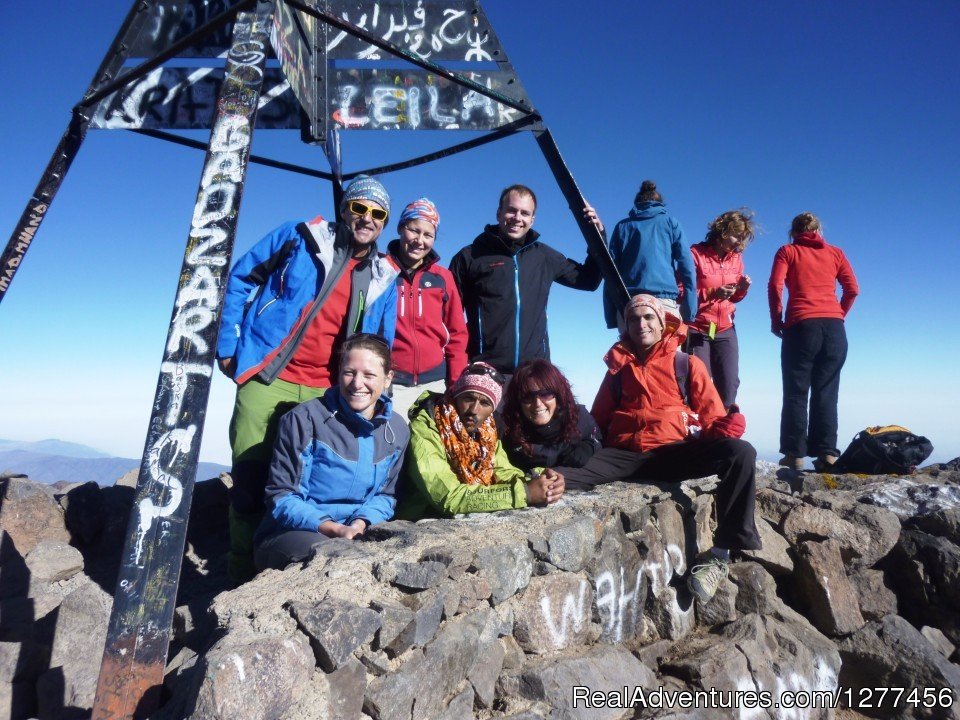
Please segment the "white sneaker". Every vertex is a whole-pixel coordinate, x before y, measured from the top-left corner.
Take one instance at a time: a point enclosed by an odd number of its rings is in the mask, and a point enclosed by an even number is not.
[[[688,586],[692,593],[703,603],[709,602],[715,594],[721,582],[728,576],[729,564],[714,556],[704,563],[693,566],[688,581]]]

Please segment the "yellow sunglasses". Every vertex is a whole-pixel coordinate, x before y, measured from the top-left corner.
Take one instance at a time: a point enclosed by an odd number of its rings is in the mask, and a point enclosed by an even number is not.
[[[370,206],[355,200],[348,203],[348,210],[353,214],[359,217],[364,217],[368,212],[374,220],[382,222],[386,220],[388,216],[388,211]]]

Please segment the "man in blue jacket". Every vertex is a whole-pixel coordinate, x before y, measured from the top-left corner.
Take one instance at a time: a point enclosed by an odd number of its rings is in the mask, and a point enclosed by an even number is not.
[[[349,334],[360,331],[380,334],[392,344],[396,319],[396,270],[377,251],[376,243],[389,215],[390,197],[381,183],[372,177],[359,176],[345,189],[336,224],[318,217],[311,221],[285,223],[260,240],[235,263],[228,281],[217,350],[219,368],[239,385],[230,430],[232,454],[230,523],[231,545],[228,567],[231,578],[238,583],[253,576],[253,536],[264,511],[264,489],[279,417],[297,404],[322,395],[336,380],[340,345]]]

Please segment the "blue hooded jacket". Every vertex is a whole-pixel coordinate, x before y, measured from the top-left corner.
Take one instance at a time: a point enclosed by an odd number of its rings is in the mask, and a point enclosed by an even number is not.
[[[280,421],[266,489],[266,497],[269,510],[256,533],[257,543],[284,530],[316,530],[321,522],[329,519],[346,525],[361,517],[371,525],[392,519],[394,513],[397,480],[409,438],[409,431],[405,422],[393,413],[390,398],[381,396],[382,411],[369,420],[352,410],[343,400],[338,387],[333,387],[320,398],[300,404],[284,415]]]
[[[681,308],[682,319],[687,322],[696,316],[697,302],[695,272],[691,256],[679,222],[668,214],[662,202],[654,201],[637,202],[629,215],[615,226],[609,245],[611,256],[631,295],[646,293],[659,298],[677,299],[678,293],[677,279],[682,282],[685,290]],[[616,306],[612,294],[604,287],[604,313],[608,328],[617,328],[617,316],[624,309]]]
[[[349,231],[344,225],[325,221],[320,217],[308,222],[290,222],[280,226],[259,241],[237,261],[230,273],[225,294],[217,351],[217,358],[236,358],[234,381],[240,385],[257,375],[267,384],[277,378],[295,352],[311,322],[320,310],[345,270],[352,252]],[[374,245],[368,257],[353,269],[350,303],[344,311],[348,334],[358,330],[380,334],[392,345],[395,333],[397,293],[395,282],[398,272],[385,257],[378,255]]]

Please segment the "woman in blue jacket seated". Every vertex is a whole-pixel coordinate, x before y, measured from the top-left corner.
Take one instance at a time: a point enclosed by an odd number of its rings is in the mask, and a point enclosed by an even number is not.
[[[522,364],[515,373],[507,389],[501,418],[504,429],[502,433],[504,446],[512,464],[520,469],[551,468],[558,466],[582,467],[601,446],[600,432],[595,421],[584,406],[576,403],[569,381],[556,366],[544,359],[536,359]]]
[[[289,411],[280,421],[266,489],[268,512],[257,531],[255,557],[257,569],[281,568],[309,557],[315,547],[331,538],[354,539],[371,525],[392,519],[394,513],[396,483],[410,435],[405,421],[392,413],[390,398],[385,393],[392,379],[390,348],[381,336],[360,332],[347,339],[342,346],[338,384],[319,398],[304,403]]]

